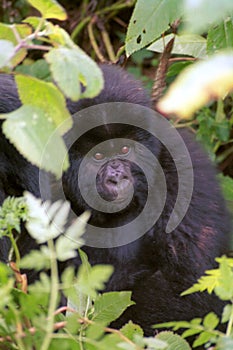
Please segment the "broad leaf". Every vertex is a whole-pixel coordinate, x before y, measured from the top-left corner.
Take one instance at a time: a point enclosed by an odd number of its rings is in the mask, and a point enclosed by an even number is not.
[[[13,44],[14,48],[18,43],[15,36],[14,31],[16,31],[20,37],[20,38],[24,39],[25,38],[32,33],[32,30],[29,25],[25,24],[15,24],[7,25],[9,24],[0,23],[0,40],[9,41]],[[27,50],[22,48],[17,51],[11,59],[9,64],[13,67],[20,63],[25,57],[27,54]],[[0,48],[1,56],[7,54],[3,52],[6,50],[8,51],[13,49],[8,47],[8,49],[7,50],[6,46],[3,46],[3,42],[0,43]]]
[[[68,165],[67,152],[63,139],[56,133],[55,126],[52,122],[49,123],[44,111],[36,107],[27,105],[28,106],[23,106],[13,112],[4,115],[7,119],[2,126],[4,132],[7,137],[24,156],[26,158],[32,163],[46,170],[54,173],[57,177],[61,177],[62,171],[63,170],[67,169]],[[45,146],[49,143],[49,147],[46,147],[46,154],[45,151]]]
[[[0,68],[2,68],[6,66],[11,66],[10,61],[11,59],[14,55],[14,46],[11,41],[5,40],[0,40]]]
[[[128,57],[134,52],[144,47],[149,44],[160,36],[162,32],[164,32],[168,29],[170,24],[175,20],[181,17],[183,11],[182,9],[183,5],[182,1],[178,0],[138,0],[135,7],[133,14],[130,20],[126,38],[126,52]]]
[[[131,299],[131,292],[108,292],[110,293],[105,293],[97,297],[94,304],[94,312],[93,319],[94,321],[103,323],[108,324],[110,323],[119,317],[126,309],[128,307],[134,304],[134,303]]]
[[[164,332],[160,332],[155,338],[163,341],[167,343],[168,345],[168,347],[166,347],[166,350],[174,350],[172,349],[181,350],[191,350],[191,348],[187,342],[187,341],[182,338],[177,334],[172,333],[174,332],[166,331],[162,331]]]
[[[208,30],[210,25],[210,20],[212,24],[217,24],[221,22],[223,18],[227,17],[233,13],[233,1],[231,0],[214,1],[212,0],[199,1],[195,0],[184,0],[184,15],[186,27],[185,25],[185,31],[201,33]]]
[[[44,18],[52,18],[60,20],[64,20],[67,19],[67,16],[65,11],[63,7],[55,0],[28,0],[29,3],[41,13]]]
[[[47,128],[50,129],[50,124],[54,123],[58,127],[58,131],[61,135],[68,131],[72,124],[72,120],[70,115],[66,107],[66,102],[64,97],[57,87],[53,83],[45,82],[36,78],[25,76],[19,75],[15,77],[17,85],[20,98],[23,104],[32,105],[38,107],[43,110],[45,116],[47,116],[48,122]]]
[[[187,118],[191,117],[193,113],[213,98],[224,98],[229,91],[233,90],[233,52],[228,52],[213,56],[207,61],[198,62],[183,70],[179,76],[170,87],[166,95],[158,102],[158,109],[163,113],[168,114],[172,113],[177,115],[181,118]]]
[[[208,30],[207,41],[207,51],[210,55],[222,49],[228,48],[232,48],[233,38],[233,17],[229,16],[228,18],[218,25],[217,26],[213,26]]]
[[[206,40],[204,37],[197,35],[186,34],[182,35],[175,35],[175,39],[172,51],[173,55],[174,54],[188,55],[197,58],[206,58],[207,54],[206,53]],[[170,34],[158,40],[149,46],[147,49],[152,51],[159,52],[163,52],[165,47],[168,43],[174,36],[173,34]]]
[[[50,65],[53,76],[54,79],[65,95],[73,100],[77,100],[81,97],[86,97],[91,98],[95,96],[100,92],[103,87],[103,78],[102,73],[100,69],[94,61],[93,61],[80,49],[78,47],[70,48],[60,47],[62,48],[53,49],[48,53],[44,56]],[[84,87],[82,92],[82,86]]]

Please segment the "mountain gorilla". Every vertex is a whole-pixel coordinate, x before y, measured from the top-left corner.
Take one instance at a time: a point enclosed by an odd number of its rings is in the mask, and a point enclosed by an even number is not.
[[[179,183],[176,163],[179,159],[174,160],[162,142],[141,127],[114,122],[92,128],[81,136],[70,146],[69,153],[71,166],[63,176],[62,185],[66,197],[71,203],[73,211],[78,215],[90,208],[92,213],[90,223],[96,227],[104,228],[106,232],[113,227],[117,227],[120,234],[123,226],[131,222],[142,212],[151,188],[155,189],[155,196],[154,208],[150,208],[149,219],[157,214],[156,212],[162,201],[160,197],[160,184],[157,180],[157,170],[146,157],[145,148],[153,152],[164,174],[167,191],[162,212],[158,219],[144,235],[126,244],[110,247],[84,247],[91,264],[110,264],[114,266],[114,272],[106,286],[106,291],[131,290],[135,305],[131,306],[112,326],[119,327],[130,319],[142,326],[146,335],[153,334],[152,325],[157,323],[174,320],[189,320],[195,317],[202,317],[211,310],[220,315],[223,304],[215,297],[204,293],[181,297],[180,293],[192,285],[205,270],[215,267],[214,258],[223,254],[227,251],[229,243],[230,222],[216,177],[216,173],[207,156],[193,138],[189,131],[185,129],[179,131],[190,154],[194,175],[194,185],[191,201],[185,216],[178,226],[172,232],[166,232],[166,227],[176,201]],[[26,189],[39,197],[38,169],[26,161],[1,134],[0,139],[0,201],[10,195],[20,196]],[[114,66],[101,65],[105,81],[104,88],[97,98],[80,100],[77,104],[67,100],[67,106],[72,114],[91,106],[109,102],[125,102],[150,107],[150,100],[142,86],[124,71]],[[0,75],[0,112],[5,113],[16,109],[20,104],[14,82],[9,76]],[[83,198],[78,177],[79,167],[85,157],[86,171],[81,179],[86,193],[97,193],[109,206],[110,210],[106,212],[97,206],[93,209]],[[24,254],[35,245],[28,235],[22,235],[19,241],[20,248]],[[2,240],[0,249],[1,260],[7,261],[8,242]],[[96,175],[96,192],[90,180],[94,171]],[[145,164],[145,168],[149,169],[150,179],[146,177],[140,164]],[[78,258],[68,262],[78,267],[80,263]],[[111,211],[112,203],[120,210]],[[143,225],[147,223],[147,217],[144,217]],[[185,155],[180,154],[180,160]],[[137,226],[132,228],[137,232]]]

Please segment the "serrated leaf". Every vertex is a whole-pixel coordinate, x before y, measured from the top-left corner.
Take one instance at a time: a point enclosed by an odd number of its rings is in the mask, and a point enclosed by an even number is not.
[[[74,221],[71,226],[67,229],[65,233],[57,239],[55,248],[56,246],[57,259],[61,261],[64,261],[73,258],[77,256],[77,249],[84,245],[84,241],[81,237],[85,231],[86,224],[90,217],[90,214],[87,212],[85,212]]]
[[[67,15],[64,8],[55,0],[28,0],[29,3],[41,13],[44,18],[51,18],[60,20],[64,20],[67,19]]]
[[[134,304],[135,304],[131,299],[131,292],[109,292],[101,295],[96,298],[94,305],[94,311],[93,320],[96,322],[100,322],[106,324],[108,324],[117,319],[126,309],[128,307]]]
[[[216,286],[215,288],[215,292],[218,297],[223,300],[232,300],[233,296],[233,273],[232,268],[228,263],[228,259],[225,257],[220,263],[219,269],[220,273],[219,282]]]
[[[54,79],[60,88],[68,98],[70,98],[75,101],[82,97],[86,97],[91,98],[95,96],[100,92],[103,87],[103,78],[102,73],[100,69],[95,62],[90,59],[79,47],[69,48],[61,47],[50,50],[50,52],[45,55],[46,60],[50,65],[53,76]],[[81,82],[84,87],[84,91],[82,91]]]
[[[162,53],[163,52],[165,47],[171,39],[175,37],[174,45],[173,46],[172,53],[175,54],[188,55],[197,58],[205,58],[207,57],[206,48],[206,43],[207,43],[205,38],[201,36],[192,34],[187,34],[179,35],[169,34],[151,44],[147,49],[153,51]]]
[[[120,330],[121,333],[125,336],[132,341],[134,341],[135,335],[139,335],[139,336],[143,337],[144,333],[142,328],[139,325],[135,324],[131,321],[128,322],[128,323],[123,326]]]
[[[157,107],[161,112],[166,114],[173,113],[177,115],[181,118],[190,118],[195,111],[214,98],[222,98],[233,89],[233,52],[229,52],[216,55],[211,57],[209,60],[196,63],[183,70],[179,76],[169,88],[167,93],[159,102]]]
[[[35,198],[31,193],[25,193],[25,197],[28,205],[28,219],[26,225],[26,227],[31,236],[39,243],[46,243],[49,239],[53,239],[60,235],[66,221],[68,214],[69,205],[67,205],[67,202],[59,202],[60,206],[57,211],[53,220],[53,222],[48,214],[48,206],[41,201],[43,200]],[[59,225],[55,225],[54,221],[59,215]],[[64,213],[61,214],[62,210]]]
[[[19,96],[23,104],[27,105],[31,105],[39,108],[44,111],[44,115],[47,116],[48,124],[53,122],[58,128],[58,132],[62,135],[70,129],[72,125],[72,119],[66,107],[66,102],[64,97],[57,87],[52,83],[43,81],[36,78],[27,76],[17,75],[15,79],[18,89]]]
[[[113,267],[109,265],[94,265],[93,267],[89,267],[84,265],[81,265],[79,269],[77,278],[78,282],[78,287],[82,293],[91,297],[95,299],[98,290],[99,291],[104,290],[105,284],[109,279],[111,275],[113,272]]]
[[[174,350],[172,349],[181,350],[191,350],[191,348],[187,342],[180,336],[169,331],[162,331],[164,332],[160,332],[155,338],[166,342],[168,345],[168,347],[166,347],[166,350]]]
[[[34,106],[25,105],[14,111],[3,116],[8,119],[2,124],[3,131],[6,136],[15,146],[23,156],[31,162],[39,167],[52,172],[59,178],[62,174],[62,171],[68,169],[68,162],[66,146],[63,140],[57,132],[53,122],[49,121],[43,110]],[[45,146],[49,143],[49,146],[46,147],[46,154],[45,151]]]
[[[175,20],[181,17],[183,10],[182,1],[178,0],[138,0],[135,6],[132,17],[131,17],[126,37],[126,52],[128,56],[149,44],[160,36],[164,32],[168,29],[170,24]]]
[[[43,269],[48,269],[50,268],[51,258],[51,253],[47,246],[43,246],[38,250],[33,250],[28,254],[21,259],[20,263],[20,267],[23,268],[33,269],[37,271],[39,271]]]
[[[185,26],[184,31],[192,32],[201,33],[209,29],[210,23],[217,24],[222,21],[222,19],[228,17],[233,11],[233,4],[232,0],[213,1],[213,0],[198,1],[194,0],[184,0],[184,16],[185,22],[184,20]]]
[[[13,28],[17,32],[20,37],[20,38],[24,39],[25,38],[32,33],[32,30],[29,25],[25,24],[13,24],[9,25],[9,24],[0,23],[0,40],[9,41],[13,44],[14,48],[18,43],[14,33]],[[10,65],[13,67],[17,65],[24,59],[27,54],[27,50],[23,48],[17,51],[13,56],[10,61]],[[4,48],[1,44],[0,47],[0,51],[2,55],[4,52]]]

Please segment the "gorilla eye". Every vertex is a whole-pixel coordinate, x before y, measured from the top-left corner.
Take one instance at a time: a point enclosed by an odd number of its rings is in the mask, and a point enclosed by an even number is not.
[[[97,152],[97,154],[96,152],[94,156],[95,160],[103,160],[105,158],[103,153]]]
[[[123,146],[121,149],[121,154],[125,154],[125,155],[129,153],[130,149],[130,147],[128,146]]]

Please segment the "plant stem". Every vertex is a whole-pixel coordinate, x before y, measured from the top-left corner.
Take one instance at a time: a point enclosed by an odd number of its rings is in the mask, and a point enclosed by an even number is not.
[[[41,350],[47,350],[49,347],[53,334],[54,322],[56,306],[57,306],[58,292],[59,279],[58,274],[58,269],[56,257],[55,246],[53,240],[49,240],[48,243],[48,247],[51,253],[51,290],[49,307],[48,312],[48,320],[46,332],[44,340],[40,349]]]
[[[231,307],[231,311],[230,318],[227,325],[226,336],[230,336],[232,331],[233,321],[233,304]]]
[[[13,252],[15,253],[15,261],[17,268],[19,268],[20,258],[20,253],[18,247],[16,243],[16,241],[12,233],[12,230],[10,230],[9,237],[12,245],[13,251],[11,252],[10,253],[9,260],[13,260],[12,259]]]

